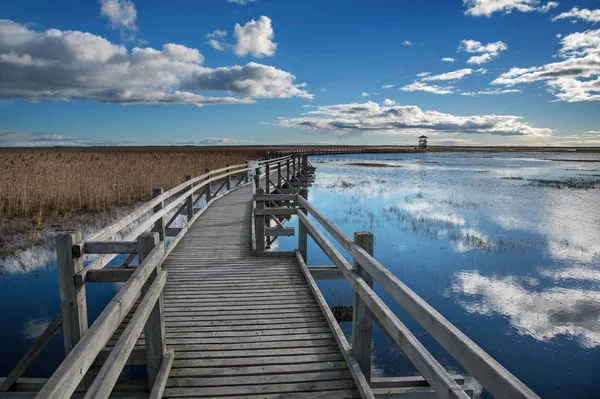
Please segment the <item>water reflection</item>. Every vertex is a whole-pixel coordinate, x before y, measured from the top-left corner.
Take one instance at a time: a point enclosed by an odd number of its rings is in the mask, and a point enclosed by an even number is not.
[[[41,335],[51,322],[51,318],[46,317],[35,319],[29,319],[24,325],[22,329],[23,335],[25,339],[31,340],[35,340]]]
[[[563,334],[575,337],[578,343],[585,348],[592,348],[600,345],[600,292],[595,290],[556,287],[540,291],[526,288],[526,280],[522,282],[516,277],[486,277],[475,271],[456,273],[451,290],[457,295],[456,300],[467,312],[491,316],[498,313],[508,317],[511,325],[521,334],[527,334],[541,341],[548,341],[557,336]]]

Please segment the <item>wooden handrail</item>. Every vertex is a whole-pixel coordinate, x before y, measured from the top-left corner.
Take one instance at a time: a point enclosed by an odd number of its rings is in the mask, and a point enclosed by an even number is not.
[[[388,335],[396,344],[415,367],[425,378],[441,398],[469,399],[468,396],[445,369],[418,340],[356,272],[333,245],[317,227],[302,211],[298,211],[299,222],[304,224],[308,232],[314,240],[340,269],[346,278],[367,305]]]
[[[376,260],[357,245],[336,226],[321,214],[318,210],[302,197],[298,195],[298,203],[347,251],[355,258],[361,265],[421,326],[494,396],[498,398],[540,398],[533,391],[512,374],[457,328]],[[298,212],[300,220],[304,220]]]
[[[106,307],[72,350],[36,396],[39,399],[59,399],[71,396],[84,377],[99,353],[106,345],[122,321],[131,309],[139,296],[143,287],[150,275],[159,264],[165,251],[165,242],[160,242],[149,254]]]

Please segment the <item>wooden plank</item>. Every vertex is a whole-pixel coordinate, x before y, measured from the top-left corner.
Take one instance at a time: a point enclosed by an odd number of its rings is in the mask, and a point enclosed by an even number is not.
[[[86,333],[69,354],[37,395],[40,399],[44,398],[57,399],[68,397],[72,394],[100,351],[106,344],[122,320],[134,304],[144,283],[161,258],[164,251],[164,243],[159,243],[137,269],[132,276],[109,303]]]
[[[281,228],[277,227],[279,228],[266,228],[265,231],[266,236],[294,236],[295,234],[295,227]]]
[[[350,240],[340,229],[328,220],[309,203],[299,197],[299,202],[323,227],[338,242],[357,260],[392,297],[399,304],[449,353],[494,396],[499,397],[506,395],[516,398],[540,398],[535,393],[457,328],[376,260]]]
[[[278,216],[285,215],[295,215],[296,213],[296,209],[294,208],[266,208],[264,209],[256,209],[255,211],[255,215],[280,215]]]
[[[371,386],[373,389],[380,388],[390,388],[413,387],[425,387],[429,386],[428,382],[421,376],[407,376],[403,377],[371,377]],[[463,375],[453,375],[451,376],[458,385],[463,385],[465,381]]]
[[[334,266],[309,266],[308,269],[312,276],[316,280],[332,280],[345,279],[344,275],[340,269]]]
[[[63,323],[63,316],[61,310],[58,314],[45,329],[42,334],[38,337],[34,343],[9,374],[0,384],[0,392],[7,392],[26,370],[33,361],[54,335]]]
[[[383,330],[402,351],[405,356],[427,380],[435,390],[438,395],[443,398],[459,398],[464,399],[469,398],[452,379],[449,374],[398,318],[353,269],[338,251],[306,216],[303,212],[298,212],[299,221],[305,224],[310,235],[334,263],[340,267],[346,277],[350,282],[353,288],[360,296],[367,305],[379,322]]]
[[[344,334],[334,317],[325,299],[309,271],[299,251],[300,250],[296,250],[296,258],[299,265],[305,276],[308,285],[314,295],[321,310],[322,311],[329,326],[333,332],[334,337],[348,365],[360,394],[362,398],[371,399],[375,398],[364,375],[355,357],[352,352],[349,344],[346,339]]]
[[[138,244],[134,241],[86,241],[83,245],[83,250],[85,254],[126,254],[137,253],[138,249]]]
[[[153,308],[161,293],[166,280],[167,274],[163,270],[154,281],[144,296],[133,317],[120,337],[117,343],[108,357],[86,393],[85,398],[107,399],[112,391],[127,361],[132,350],[144,327]]]
[[[353,296],[352,340],[351,345],[358,363],[367,381],[370,382],[372,347],[372,313],[356,291],[354,291]],[[368,232],[354,232],[354,242],[372,256],[373,254],[373,245],[374,241],[372,233]],[[359,277],[363,279],[366,285],[373,289],[373,278],[356,260],[353,265],[355,271]]]
[[[261,193],[257,191],[257,195],[256,193],[253,197],[253,201],[257,202],[274,201],[296,201],[297,197],[297,195],[293,194],[267,194]]]
[[[150,394],[149,399],[159,399],[163,397],[164,392],[168,379],[171,369],[174,358],[174,353],[173,349],[167,349],[160,368],[155,382],[153,386]]]
[[[248,376],[243,380],[247,385],[262,384],[281,384],[298,383],[322,381],[346,380],[351,378],[349,371],[345,370],[331,370],[314,372],[298,373],[280,373],[269,375]],[[171,378],[168,382],[168,387],[219,387],[240,385],[240,378],[236,376],[232,377],[218,376],[214,377],[183,377]]]
[[[152,309],[147,317],[144,329],[146,353],[148,381],[148,386],[152,387],[154,384],[161,366],[166,349],[164,318],[163,312],[162,289],[165,284],[162,284],[157,300],[152,303]],[[140,261],[143,261],[152,251],[158,243],[158,238],[156,234],[144,233],[139,237],[139,253]],[[159,261],[155,268],[151,271],[147,280],[141,290],[143,297],[149,295],[155,281],[161,273],[161,265]]]
[[[83,269],[83,256],[74,256],[72,250],[73,245],[82,240],[82,235],[80,231],[59,232],[56,237],[57,265],[57,270],[61,307],[63,318],[63,334],[65,351],[65,355],[68,355],[82,338],[88,328],[86,293],[85,287],[77,287],[72,277]]]
[[[113,267],[108,267],[98,270],[90,270],[87,274],[86,278],[88,282],[125,282],[131,277],[135,270],[135,268]]]

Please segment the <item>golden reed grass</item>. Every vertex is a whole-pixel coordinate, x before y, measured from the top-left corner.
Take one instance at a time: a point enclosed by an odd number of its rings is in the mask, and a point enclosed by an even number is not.
[[[246,160],[264,155],[268,149],[257,147],[208,148],[188,147],[127,147],[110,148],[0,149],[0,219],[45,217],[51,215],[81,212],[103,212],[116,207],[150,199],[152,187],[168,189],[184,181],[186,175],[196,176],[203,173],[207,167],[212,170],[230,165],[243,164]]]

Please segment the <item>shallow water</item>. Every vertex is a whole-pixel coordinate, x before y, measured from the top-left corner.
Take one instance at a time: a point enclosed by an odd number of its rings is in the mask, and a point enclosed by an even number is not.
[[[309,192],[310,201],[349,235],[358,230],[369,230],[375,234],[375,256],[410,287],[490,354],[544,398],[592,398],[600,395],[600,188],[569,188],[539,181],[566,181],[569,187],[574,179],[593,183],[600,179],[600,162],[549,161],[545,159],[600,160],[598,155],[568,154],[543,154],[429,153],[425,154],[369,154],[314,157],[310,159],[317,168],[316,180]],[[5,376],[60,309],[53,250],[40,247],[17,261],[4,262],[0,272],[0,376]],[[389,376],[414,374],[414,370],[383,334],[377,328],[374,335],[374,373]],[[377,292],[443,365],[462,373],[459,366],[375,284]],[[35,377],[47,377],[63,359],[62,335],[57,335],[25,375]],[[89,318],[93,320],[116,291],[116,284],[87,284]],[[319,282],[331,305],[352,305],[352,295],[347,282]],[[332,263],[309,239],[309,265],[326,265]],[[296,248],[296,238],[281,238],[276,243],[277,251]],[[376,163],[395,167],[356,166],[349,163]],[[341,323],[345,333],[351,332],[350,323]],[[298,224],[294,217],[289,224]]]
[[[313,157],[311,161],[317,167],[316,180],[309,192],[310,202],[351,237],[356,230],[371,230],[375,237],[375,257],[479,345],[544,398],[600,397],[600,163],[577,160],[600,160],[598,155],[530,153],[511,154],[461,153],[428,153],[424,154],[366,154]],[[381,332],[376,330],[374,341],[374,373],[393,376],[412,374],[414,370]],[[443,365],[462,373],[459,365],[376,285],[377,292]],[[352,305],[352,297],[348,282],[319,282],[331,305]],[[309,265],[326,265],[332,263],[316,245],[309,240]],[[296,238],[279,239],[277,251],[296,248]],[[342,323],[345,333],[351,332],[350,323]],[[374,167],[374,162],[388,167]]]

